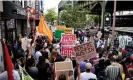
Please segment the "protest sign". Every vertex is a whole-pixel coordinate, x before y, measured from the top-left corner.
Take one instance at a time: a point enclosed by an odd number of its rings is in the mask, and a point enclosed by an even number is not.
[[[66,28],[65,30],[65,34],[72,34],[72,30],[74,29],[71,28]]]
[[[65,80],[73,80],[74,79],[73,72],[73,66],[71,61],[65,61],[63,62],[55,62],[55,71],[56,75],[55,80],[58,80],[60,75],[65,75],[67,79]]]
[[[55,62],[55,71],[64,71],[73,70],[72,62],[70,61],[64,61],[62,62]]]
[[[55,38],[61,38],[61,34],[65,32],[62,30],[55,30]]]
[[[72,32],[73,28],[66,28],[68,27],[58,25],[57,27],[56,25],[56,30],[61,30],[65,32],[65,34],[72,34]]]
[[[101,31],[98,31],[97,35],[98,39],[100,39],[102,35]]]
[[[67,47],[63,46],[61,47],[62,55],[62,56],[66,56],[71,57],[74,52],[75,52],[73,47]]]
[[[63,34],[62,36],[62,40],[61,41],[62,45],[69,46],[73,46],[71,45],[75,46],[76,42],[76,35],[74,34]]]
[[[91,58],[96,57],[97,54],[96,53],[95,47],[93,42],[90,41],[90,42],[76,46],[75,45],[74,49],[76,53],[76,57],[78,62],[90,59]]]
[[[71,57],[71,56],[74,52],[74,48],[73,48],[76,44],[76,35],[74,34],[62,34],[61,45],[61,50],[62,56],[64,56]]]

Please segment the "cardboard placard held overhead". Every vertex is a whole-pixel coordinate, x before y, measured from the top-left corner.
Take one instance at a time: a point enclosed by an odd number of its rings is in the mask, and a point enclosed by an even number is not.
[[[91,58],[97,57],[95,56],[97,55],[96,52],[95,47],[93,42],[90,41],[90,42],[79,45],[74,47],[76,55],[77,60],[78,62],[90,59]]]
[[[60,75],[65,75],[67,79],[65,80],[73,80],[74,79],[73,72],[73,66],[71,61],[64,61],[62,62],[55,62],[55,73],[56,75],[55,80],[58,80]]]
[[[62,62],[55,62],[55,71],[62,71],[73,70],[72,62],[70,61],[64,61]]]
[[[99,40],[102,36],[102,32],[100,31],[98,31],[97,36]]]

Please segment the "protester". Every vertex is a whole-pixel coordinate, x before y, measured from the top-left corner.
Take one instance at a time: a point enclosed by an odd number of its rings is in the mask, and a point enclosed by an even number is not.
[[[50,66],[46,63],[46,59],[42,56],[40,56],[39,59],[39,61],[37,65],[38,71],[38,80],[49,80],[48,77],[49,79],[48,75],[49,76],[47,72],[47,68]]]
[[[114,59],[111,64],[112,65],[107,66],[105,70],[105,75],[107,79],[108,80],[122,80],[120,66],[119,68],[117,64],[119,64],[114,60],[116,59]]]
[[[29,58],[26,62],[25,68],[29,75],[35,80],[37,80],[38,74],[38,70],[36,66],[35,68],[35,62],[34,58]]]
[[[38,44],[36,47],[35,60],[36,58],[36,65],[39,61],[39,57],[42,56],[41,51],[42,47],[43,46]]]
[[[96,75],[91,72],[92,66],[92,64],[90,63],[86,63],[85,66],[86,72],[81,73],[81,80],[93,80],[91,79],[96,80],[97,80],[97,79]]]
[[[100,38],[92,36],[88,31],[84,32],[82,30],[76,31],[75,31],[77,36],[76,45],[80,45],[80,44],[89,42],[91,40],[90,38],[94,37],[94,42],[96,49],[97,56],[90,58],[88,56],[88,59],[84,61],[81,61],[77,63],[77,60],[74,53],[73,52],[73,56],[62,56],[61,49],[62,45],[61,44],[61,39],[58,39],[54,38],[51,44],[48,40],[48,37],[40,35],[35,39],[34,40],[32,36],[32,40],[29,38],[23,38],[23,40],[20,36],[13,44],[13,59],[14,57],[13,63],[17,63],[13,65],[15,66],[18,64],[27,71],[28,74],[35,80],[53,80],[57,78],[57,80],[67,80],[68,77],[68,79],[69,80],[126,80],[132,80],[133,75],[132,77],[133,72],[132,67],[133,69],[133,50],[128,48],[124,48],[122,49],[114,45],[109,47],[107,50],[106,45],[107,47],[105,38]],[[63,62],[68,62],[66,61],[72,62],[73,70],[68,73],[68,76],[67,75],[62,73],[58,78],[53,74],[56,74],[55,70],[54,72],[55,67],[54,63],[62,61]],[[6,71],[0,74],[0,80],[8,80],[7,76],[7,72]],[[18,77],[21,75],[16,71],[18,70],[14,70],[13,73],[15,74],[16,80],[20,80],[21,77]],[[12,49],[10,45],[9,47],[11,49]],[[27,56],[27,57],[25,56],[26,54]],[[114,48],[109,48],[112,47]],[[18,62],[15,61],[17,60]]]

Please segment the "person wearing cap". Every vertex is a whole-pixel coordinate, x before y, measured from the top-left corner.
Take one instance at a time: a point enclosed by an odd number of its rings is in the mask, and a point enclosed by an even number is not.
[[[81,78],[79,79],[84,80],[97,80],[97,79],[96,75],[91,72],[92,66],[92,64],[90,63],[86,63],[85,66],[86,71],[82,73],[81,74]]]

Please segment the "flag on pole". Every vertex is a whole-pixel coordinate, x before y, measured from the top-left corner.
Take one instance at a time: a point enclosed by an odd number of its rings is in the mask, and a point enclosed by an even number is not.
[[[51,44],[53,36],[52,34],[52,30],[51,32],[50,27],[48,27],[48,25],[46,21],[44,20],[44,16],[42,15],[40,16],[40,20],[37,31],[39,31],[37,32],[45,35],[48,37],[48,40]]]
[[[13,72],[14,68],[11,58],[9,55],[9,52],[6,44],[4,42],[4,50],[5,56],[4,54],[5,57],[6,67],[8,75],[8,79],[10,80],[14,80]]]

